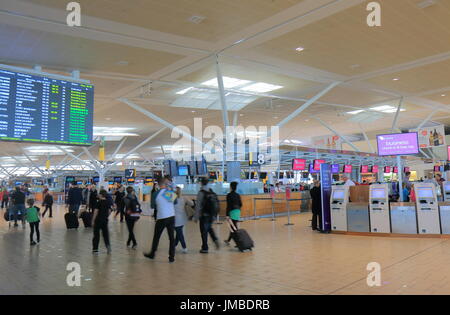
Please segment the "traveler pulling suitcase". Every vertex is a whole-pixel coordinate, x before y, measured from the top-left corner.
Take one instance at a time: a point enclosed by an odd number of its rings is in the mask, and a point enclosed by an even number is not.
[[[65,219],[67,229],[77,229],[79,226],[79,222],[77,217],[76,214],[72,213],[66,213],[64,217]]]
[[[237,228],[229,218],[227,221],[231,232],[232,232],[232,237],[236,244],[239,250],[242,252],[246,250],[250,250],[254,247],[254,243],[253,241],[246,230],[242,229],[237,229]]]
[[[85,211],[81,213],[80,217],[82,220],[85,228],[89,228],[92,227],[92,214],[86,211]]]

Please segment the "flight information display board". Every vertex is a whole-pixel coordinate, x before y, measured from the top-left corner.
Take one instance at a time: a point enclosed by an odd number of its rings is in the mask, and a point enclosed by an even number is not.
[[[92,85],[59,80],[45,77],[8,71],[0,69],[0,140],[54,144],[80,145],[87,146],[92,144],[93,138],[93,115],[94,89]]]

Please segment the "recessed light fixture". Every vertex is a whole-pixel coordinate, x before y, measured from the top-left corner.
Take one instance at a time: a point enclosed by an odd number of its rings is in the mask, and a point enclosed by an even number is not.
[[[190,111],[193,113],[196,113],[196,111],[194,110]]]
[[[440,95],[443,97],[444,97],[447,95],[445,94]]]
[[[401,79],[397,78],[394,78],[393,81],[399,81]]]
[[[303,47],[298,47],[295,49],[297,52],[301,52],[305,50],[305,48]]]
[[[276,116],[272,118],[277,119],[279,118]]]
[[[244,115],[245,114],[240,114],[240,117],[243,117]]]
[[[108,121],[109,121],[113,118],[108,117],[106,118],[104,119]]]
[[[364,112],[364,110],[354,110],[356,111],[347,112],[347,114],[356,115],[362,112]]]
[[[190,22],[195,24],[199,24],[203,22],[206,18],[207,17],[201,16],[192,16],[187,20]]]
[[[120,66],[125,66],[129,65],[129,62],[127,61],[118,61],[116,64]]]

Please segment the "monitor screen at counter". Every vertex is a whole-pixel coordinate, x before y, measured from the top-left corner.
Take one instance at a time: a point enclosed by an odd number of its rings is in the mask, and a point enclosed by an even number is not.
[[[345,196],[345,194],[344,190],[335,190],[333,193],[332,199],[339,200],[343,200]]]
[[[444,191],[449,192],[450,192],[450,184],[444,184]]]
[[[426,187],[422,188],[420,186],[417,190],[418,194],[418,198],[434,198],[432,188],[430,187]]]
[[[386,197],[385,193],[385,189],[381,188],[376,188],[372,189],[372,199],[385,199]]]

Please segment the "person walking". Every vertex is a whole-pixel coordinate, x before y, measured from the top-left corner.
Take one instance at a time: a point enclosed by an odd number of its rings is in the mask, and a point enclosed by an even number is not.
[[[160,189],[158,193],[155,197],[155,202],[157,210],[157,214],[151,251],[149,253],[145,253],[144,256],[150,259],[154,259],[162,232],[166,229],[168,234],[170,244],[169,245],[169,262],[171,263],[175,261],[175,239],[174,235],[175,221],[175,213],[174,204],[176,200],[176,195],[171,188],[171,185],[168,178],[162,178],[159,182]]]
[[[98,195],[97,190],[95,185],[91,185],[88,196],[88,207],[87,205],[88,211],[93,212],[96,207],[96,206],[98,199]]]
[[[180,187],[177,187],[176,190],[177,197],[177,201],[175,205],[175,231],[176,235],[175,240],[175,248],[180,242],[181,244],[183,253],[187,253],[188,251],[183,231],[184,227],[188,221],[188,216],[186,212],[186,205],[191,207],[195,206],[194,205],[193,201],[182,196],[182,191]]]
[[[236,192],[238,184],[237,182],[232,182],[231,184],[230,182],[230,187],[231,191],[227,195],[226,199],[227,203],[227,219],[231,219],[234,226],[237,230],[239,228],[239,224],[241,213],[242,203],[240,195]],[[226,245],[229,245],[233,235],[233,232],[230,231],[230,233],[228,239],[224,241]]]
[[[1,201],[1,208],[4,209],[8,209],[9,201],[10,196],[9,195],[8,189],[6,187],[4,188],[3,189]]]
[[[13,208],[12,208],[14,216],[14,227],[18,226],[17,222],[19,215],[20,214],[22,218],[22,224],[24,228],[25,226],[25,214],[26,210],[25,203],[26,198],[25,193],[19,188],[21,187],[16,187],[14,192],[13,192],[11,196],[11,200],[13,204]]]
[[[123,199],[125,215],[125,221],[127,225],[129,236],[127,242],[127,247],[131,246],[132,250],[137,248],[137,242],[135,237],[134,230],[135,223],[139,220],[141,211],[139,202],[136,195],[133,187],[129,186],[126,190],[127,194]]]
[[[27,202],[28,207],[26,213],[26,219],[30,226],[30,245],[33,246],[40,243],[40,236],[39,225],[40,221],[39,214],[40,210],[38,207],[34,206],[35,200],[33,199],[28,199]],[[37,241],[36,243],[34,240],[34,233],[36,233]]]
[[[82,190],[75,181],[74,183],[68,192],[68,198],[67,203],[69,210],[70,213],[73,213],[78,216],[78,213],[83,200]]]
[[[153,209],[153,217],[156,221],[157,214],[156,203],[155,199],[160,189],[158,183],[158,182],[160,179],[158,178],[156,182],[154,184],[151,192],[151,196],[150,205],[151,209]]]
[[[45,206],[45,209],[43,213],[42,212],[42,217],[43,219],[48,210],[49,212],[49,218],[51,218],[53,217],[52,212],[52,208],[54,201],[53,197],[50,191],[48,190],[47,190],[44,196],[43,203],[42,205]]]
[[[116,205],[116,213],[114,218],[116,218],[120,213],[120,222],[122,223],[124,219],[125,215],[125,206],[124,199],[126,195],[125,190],[126,189],[122,186],[114,193],[115,199],[114,201]]]
[[[100,232],[102,232],[104,242],[107,249],[107,253],[110,254],[111,250],[108,227],[108,219],[111,210],[110,205],[107,199],[107,194],[108,194],[105,190],[101,190],[98,195],[99,199],[96,205],[93,216],[92,223],[94,235],[92,243],[93,243],[93,253],[95,254],[99,252],[98,248],[100,239]]]
[[[314,187],[310,190],[310,194],[312,201],[312,215],[313,213],[311,226],[313,231],[321,231],[322,223],[322,214],[321,216],[322,211],[321,190],[321,184],[319,180],[315,180],[314,183]]]
[[[207,186],[209,182],[207,178],[203,178],[201,181],[201,188],[197,195],[196,204],[196,209],[194,217],[194,222],[199,222],[200,230],[202,241],[202,245],[200,253],[205,254],[209,253],[208,240],[208,236],[209,234],[216,246],[216,250],[220,248],[219,240],[213,228],[213,223],[216,218],[218,210],[218,203],[216,194]]]

